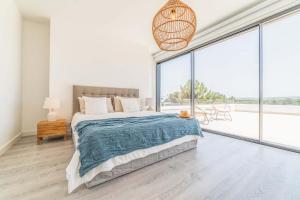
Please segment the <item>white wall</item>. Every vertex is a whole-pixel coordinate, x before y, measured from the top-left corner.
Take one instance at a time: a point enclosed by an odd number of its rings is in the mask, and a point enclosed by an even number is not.
[[[21,28],[22,22],[21,17],[15,4],[13,0],[1,0],[0,3],[0,95],[0,154],[4,152],[10,145],[15,138],[20,134],[21,122]]]
[[[47,110],[44,110],[42,107],[44,99],[49,95],[49,65],[50,37],[49,39],[50,30],[49,23],[42,23],[25,20],[23,21],[22,38],[22,106],[22,131],[23,135],[35,134],[36,126],[36,122],[40,120],[46,119],[47,114]]]
[[[139,41],[134,35],[126,34],[126,28],[124,24],[128,21],[122,21],[122,18],[115,18],[111,23],[107,17],[104,19],[100,16],[101,12],[98,8],[102,7],[101,2],[93,0],[83,5],[79,4],[62,12],[62,13],[51,18],[50,43],[50,96],[57,97],[61,100],[61,104],[62,108],[58,111],[60,116],[70,118],[72,113],[72,85],[76,84],[83,85],[134,88],[140,89],[140,97],[147,97],[152,96],[153,76],[153,69],[154,65],[152,57],[147,46],[143,46],[143,41]],[[135,23],[137,30],[139,25]]]

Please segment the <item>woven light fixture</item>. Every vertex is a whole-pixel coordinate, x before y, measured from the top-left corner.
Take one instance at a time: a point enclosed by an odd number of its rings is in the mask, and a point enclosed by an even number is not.
[[[179,0],[169,0],[159,11],[155,16],[153,21],[152,28],[153,35],[156,42],[160,49],[166,51],[176,51],[187,47],[189,43],[194,35],[196,30],[196,16],[194,11],[190,7]]]

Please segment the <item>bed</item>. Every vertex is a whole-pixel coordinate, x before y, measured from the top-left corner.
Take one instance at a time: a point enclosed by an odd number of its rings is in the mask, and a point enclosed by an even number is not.
[[[79,134],[77,128],[81,123],[98,121],[102,122],[106,120],[122,119],[126,120],[131,119],[137,120],[163,117],[164,118],[168,117],[161,113],[149,111],[143,111],[132,113],[116,112],[99,115],[87,115],[80,113],[80,110],[78,101],[78,97],[84,96],[99,97],[107,97],[111,98],[115,96],[139,98],[139,90],[135,89],[112,88],[102,87],[80,86],[73,86],[73,117],[71,125],[72,131],[72,137],[75,145],[75,152],[66,170],[66,175],[68,182],[68,192],[71,193],[84,184],[89,188],[126,174],[178,154],[197,147],[197,139],[203,134],[195,135],[185,135],[179,138],[174,139],[164,143],[146,148],[139,149],[120,155],[112,157],[82,174],[80,170],[81,168],[82,159],[80,153],[79,142]]]

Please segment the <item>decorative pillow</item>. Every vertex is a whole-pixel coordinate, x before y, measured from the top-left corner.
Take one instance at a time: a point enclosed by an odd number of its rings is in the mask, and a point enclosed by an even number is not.
[[[107,105],[107,98],[105,97],[96,98],[90,97],[84,97],[86,96],[82,97],[84,101],[85,109],[85,114],[90,114],[95,115],[100,114],[104,114],[108,112]]]
[[[133,112],[138,112],[140,111],[140,107],[139,100],[138,98],[122,98],[120,99],[122,106],[123,110],[128,113]]]
[[[80,112],[84,114],[85,112],[85,105],[84,101],[82,97],[78,97],[79,104],[80,108]]]
[[[78,97],[79,104],[80,108],[80,112],[84,114],[85,114],[85,103],[82,97]],[[115,112],[114,111],[111,98],[107,98],[107,102],[106,100],[107,105],[107,109],[109,113]],[[96,97],[92,97],[90,98],[94,98]]]
[[[115,112],[124,112],[123,109],[121,102],[122,97],[117,96],[115,97],[114,98],[114,108]]]

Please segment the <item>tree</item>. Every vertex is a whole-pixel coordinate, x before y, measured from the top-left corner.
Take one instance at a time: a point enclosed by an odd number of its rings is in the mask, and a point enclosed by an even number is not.
[[[174,92],[170,94],[169,93],[168,100],[174,103],[181,103],[182,100],[180,99],[182,99],[181,96],[180,92],[176,91],[178,92]]]
[[[218,101],[224,101],[226,100],[226,96],[220,93],[209,90],[208,89],[203,83],[196,80],[194,86],[195,88],[194,93],[197,103],[213,102]],[[167,101],[170,101],[174,103],[178,103],[182,104],[186,102],[189,102],[191,90],[191,80],[189,80],[182,86],[180,86],[180,91],[177,91],[172,93],[168,95]],[[231,97],[231,100],[233,100],[233,97]]]

